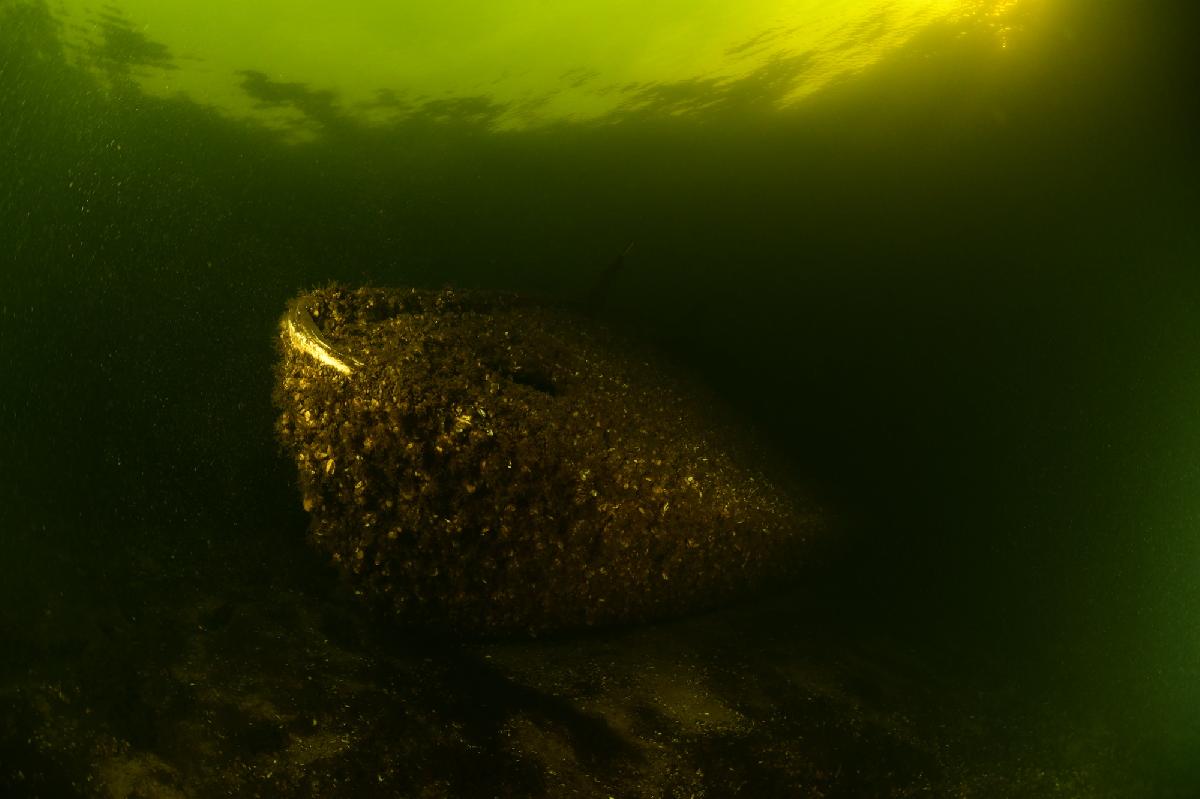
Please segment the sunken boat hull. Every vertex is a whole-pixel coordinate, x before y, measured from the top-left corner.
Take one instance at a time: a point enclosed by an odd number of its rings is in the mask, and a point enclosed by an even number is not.
[[[700,389],[588,320],[521,297],[497,293],[329,287],[296,298],[281,323],[276,395],[279,437],[297,463],[303,506],[311,514],[311,541],[330,556],[362,594],[387,604],[404,623],[478,633],[533,632],[647,620],[705,607],[791,571],[821,537],[822,517],[761,470],[758,450]]]

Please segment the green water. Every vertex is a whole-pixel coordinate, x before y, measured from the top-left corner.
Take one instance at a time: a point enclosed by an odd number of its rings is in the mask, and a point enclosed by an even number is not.
[[[612,324],[642,331],[740,407],[846,523],[844,551],[805,583],[817,586],[812,628],[901,642],[990,709],[1006,705],[1045,725],[997,724],[997,736],[1053,771],[1102,760],[1115,764],[1070,795],[1200,796],[1200,227],[1197,112],[1188,70],[1193,20],[1166,2],[796,2],[632,4],[457,3],[402,10],[387,2],[335,13],[316,4],[205,4],[202,13],[160,3],[0,1],[0,601],[0,698],[0,786],[19,795],[89,794],[85,779],[34,790],[32,774],[70,767],[66,742],[27,743],[34,696],[71,683],[108,638],[136,653],[183,645],[171,624],[121,638],[166,583],[206,596],[309,581],[292,473],[271,439],[273,328],[289,296],[328,281],[517,289],[567,301],[583,295],[615,255],[634,242],[604,312]],[[154,697],[154,682],[83,681],[63,694],[118,719],[121,696]],[[761,658],[780,657],[807,623],[783,627]],[[190,756],[158,748],[159,757],[183,774]],[[1008,794],[977,777],[973,796]],[[651,641],[612,656],[629,664]],[[92,608],[111,608],[114,620],[90,622]]]

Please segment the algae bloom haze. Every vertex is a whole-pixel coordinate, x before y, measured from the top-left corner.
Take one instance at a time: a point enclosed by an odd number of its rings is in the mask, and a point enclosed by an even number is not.
[[[749,796],[1192,797],[1200,794],[1200,188],[1192,61],[1195,13],[1170,0],[817,0],[350,3],[0,0],[0,794],[7,796]],[[325,297],[327,310],[404,286],[404,312],[342,326],[330,316],[301,330],[328,361],[279,362],[279,317],[296,296]],[[457,634],[471,626],[542,634],[484,639]],[[793,569],[791,543],[825,547]],[[590,305],[586,324],[561,310]]]

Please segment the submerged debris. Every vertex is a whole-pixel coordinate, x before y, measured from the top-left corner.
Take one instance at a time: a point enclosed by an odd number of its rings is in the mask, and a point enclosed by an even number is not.
[[[311,535],[365,595],[386,600],[405,622],[477,632],[537,631],[661,617],[714,603],[765,579],[787,573],[818,536],[822,518],[800,506],[756,465],[762,461],[744,435],[726,421],[700,390],[592,322],[517,296],[493,293],[333,287],[299,297],[283,320],[277,387],[280,438],[296,459],[304,508],[312,514]]]

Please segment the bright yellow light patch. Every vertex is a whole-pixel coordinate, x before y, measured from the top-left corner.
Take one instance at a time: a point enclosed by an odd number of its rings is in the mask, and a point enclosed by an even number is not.
[[[566,120],[585,121],[636,106],[661,87],[716,88],[775,65],[787,66],[781,103],[793,103],[830,83],[871,65],[928,25],[957,18],[1010,14],[1018,0],[665,0],[607,0],[600,2],[529,0],[446,0],[436,3],[399,3],[389,0],[332,3],[295,0],[210,0],[204,3],[168,3],[161,0],[124,0],[115,13],[112,0],[66,0],[59,13],[79,61],[100,72],[136,81],[142,90],[155,96],[183,95],[233,116],[292,131],[319,131],[322,108],[361,121],[388,123],[416,112],[477,110],[493,128],[521,128]],[[315,108],[285,97],[264,98],[246,90],[250,80],[264,91],[328,92]]]

